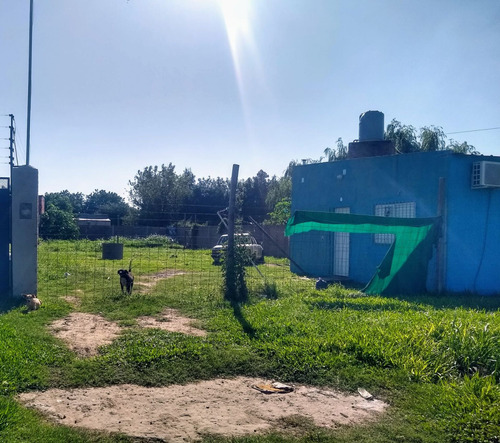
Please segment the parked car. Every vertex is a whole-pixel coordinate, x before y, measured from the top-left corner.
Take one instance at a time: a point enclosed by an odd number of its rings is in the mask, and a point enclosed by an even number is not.
[[[235,244],[245,248],[249,253],[249,255],[255,263],[264,263],[264,258],[263,247],[259,244],[251,234],[247,233],[234,234]],[[211,255],[215,264],[219,264],[221,260],[223,252],[227,249],[228,239],[228,235],[224,233],[219,239],[216,245],[212,249]]]

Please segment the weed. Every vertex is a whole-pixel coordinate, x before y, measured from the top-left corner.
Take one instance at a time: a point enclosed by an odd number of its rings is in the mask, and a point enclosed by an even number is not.
[[[487,443],[500,442],[500,410],[498,406],[500,402],[500,389],[493,376],[482,377],[476,372],[472,377],[466,376],[461,380],[442,385],[443,391],[438,401],[433,405],[437,415],[445,421],[445,427],[451,441],[457,441]]]
[[[279,294],[277,283],[275,281],[269,282],[271,281],[266,280],[263,286],[261,293],[264,296],[269,299],[274,299],[274,300],[278,298]]]

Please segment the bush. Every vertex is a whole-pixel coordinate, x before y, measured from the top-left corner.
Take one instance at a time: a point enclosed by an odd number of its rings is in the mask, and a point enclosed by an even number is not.
[[[47,209],[40,219],[40,236],[43,238],[49,238],[65,240],[76,239],[79,237],[79,229],[71,212],[64,211],[51,204],[50,203]]]
[[[223,254],[222,265],[222,270],[224,282],[224,295],[227,300],[234,302],[243,302],[247,300],[248,296],[248,290],[245,277],[246,275],[246,271],[245,267],[249,260],[249,254],[247,249],[241,246],[235,245],[234,250],[234,258],[232,262],[228,258],[228,253]]]

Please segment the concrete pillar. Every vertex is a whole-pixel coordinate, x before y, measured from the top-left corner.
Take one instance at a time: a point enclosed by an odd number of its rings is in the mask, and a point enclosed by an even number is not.
[[[12,279],[12,293],[15,298],[25,294],[37,294],[37,257],[38,235],[38,170],[30,166],[19,166],[12,169]]]

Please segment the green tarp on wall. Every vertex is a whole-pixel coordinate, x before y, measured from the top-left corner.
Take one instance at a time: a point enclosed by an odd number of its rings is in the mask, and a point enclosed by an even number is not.
[[[286,236],[315,230],[335,232],[385,234],[395,234],[395,239],[371,280],[363,290],[366,294],[397,294],[422,293],[426,291],[427,267],[433,251],[433,246],[437,241],[440,218],[405,218],[383,217],[323,212],[296,211],[289,220],[285,232]]]

